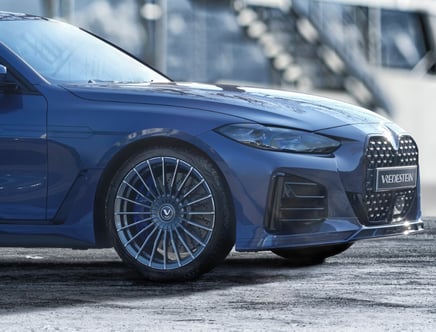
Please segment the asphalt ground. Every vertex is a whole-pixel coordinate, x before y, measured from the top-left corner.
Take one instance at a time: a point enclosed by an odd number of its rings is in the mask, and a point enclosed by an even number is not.
[[[224,263],[198,280],[186,283],[162,284],[145,281],[133,271],[125,267],[112,250],[96,250],[80,251],[53,249],[24,249],[2,248],[0,258],[0,331],[266,331],[436,331],[436,218],[426,220],[426,232],[414,235],[358,242],[345,252],[329,259],[322,265],[297,268],[288,265],[286,261],[270,253],[232,253]]]

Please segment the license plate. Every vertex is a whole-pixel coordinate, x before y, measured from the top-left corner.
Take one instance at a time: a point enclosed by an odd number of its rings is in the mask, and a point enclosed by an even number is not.
[[[412,188],[415,188],[417,183],[418,170],[418,166],[404,166],[400,167],[394,167],[376,168],[376,191],[378,192],[383,191]]]

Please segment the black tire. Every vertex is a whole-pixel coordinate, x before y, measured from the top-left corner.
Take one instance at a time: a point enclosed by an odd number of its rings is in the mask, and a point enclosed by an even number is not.
[[[122,165],[114,176],[106,196],[105,212],[110,234],[114,247],[123,261],[137,270],[148,279],[158,281],[168,281],[191,280],[210,270],[225,259],[235,242],[234,215],[223,179],[213,163],[191,149],[173,146],[160,146],[144,151],[133,156]]]
[[[275,249],[271,251],[279,256],[288,260],[292,266],[306,266],[322,264],[326,258],[336,255],[348,249],[353,243],[347,243],[343,244],[338,244],[313,247],[299,248],[295,248]]]

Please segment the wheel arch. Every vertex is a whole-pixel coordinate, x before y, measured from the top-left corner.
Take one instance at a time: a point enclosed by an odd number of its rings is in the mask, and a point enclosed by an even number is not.
[[[189,149],[209,160],[215,167],[220,176],[223,181],[223,185],[228,196],[231,209],[230,213],[234,221],[233,232],[235,237],[236,227],[236,217],[233,198],[232,197],[230,187],[218,163],[214,160],[212,156],[203,149],[190,142],[188,142],[179,138],[163,136],[153,136],[135,141],[125,146],[116,153],[108,162],[102,173],[95,193],[94,206],[94,229],[96,242],[99,247],[110,247],[111,245],[105,219],[105,200],[110,184],[112,178],[120,166],[132,155],[145,149],[157,146],[169,146]]]

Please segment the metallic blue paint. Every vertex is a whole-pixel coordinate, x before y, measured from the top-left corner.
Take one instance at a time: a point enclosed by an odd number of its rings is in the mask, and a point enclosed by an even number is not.
[[[173,83],[140,83],[136,84],[49,82],[1,42],[1,37],[4,33],[0,20],[0,61],[19,83],[21,91],[12,93],[0,91],[0,246],[47,246],[89,248],[107,246],[104,236],[104,221],[95,220],[101,211],[96,211],[98,198],[106,193],[99,191],[110,178],[104,177],[117,158],[130,149],[151,140],[175,140],[194,147],[215,163],[224,177],[231,194],[236,218],[236,250],[249,251],[346,243],[365,238],[372,238],[422,230],[418,195],[405,219],[400,222],[369,226],[362,225],[347,194],[364,192],[365,162],[364,150],[370,135],[389,137],[393,142],[406,133],[387,120],[373,113],[351,105],[307,95],[254,88]],[[290,174],[309,179],[328,189],[328,216],[320,225],[316,232],[278,234],[269,232],[265,227],[266,214],[272,179],[281,174]],[[215,131],[218,127],[235,123],[253,123],[299,129],[328,136],[341,142],[341,146],[331,155],[285,153],[252,148],[228,139]]]

